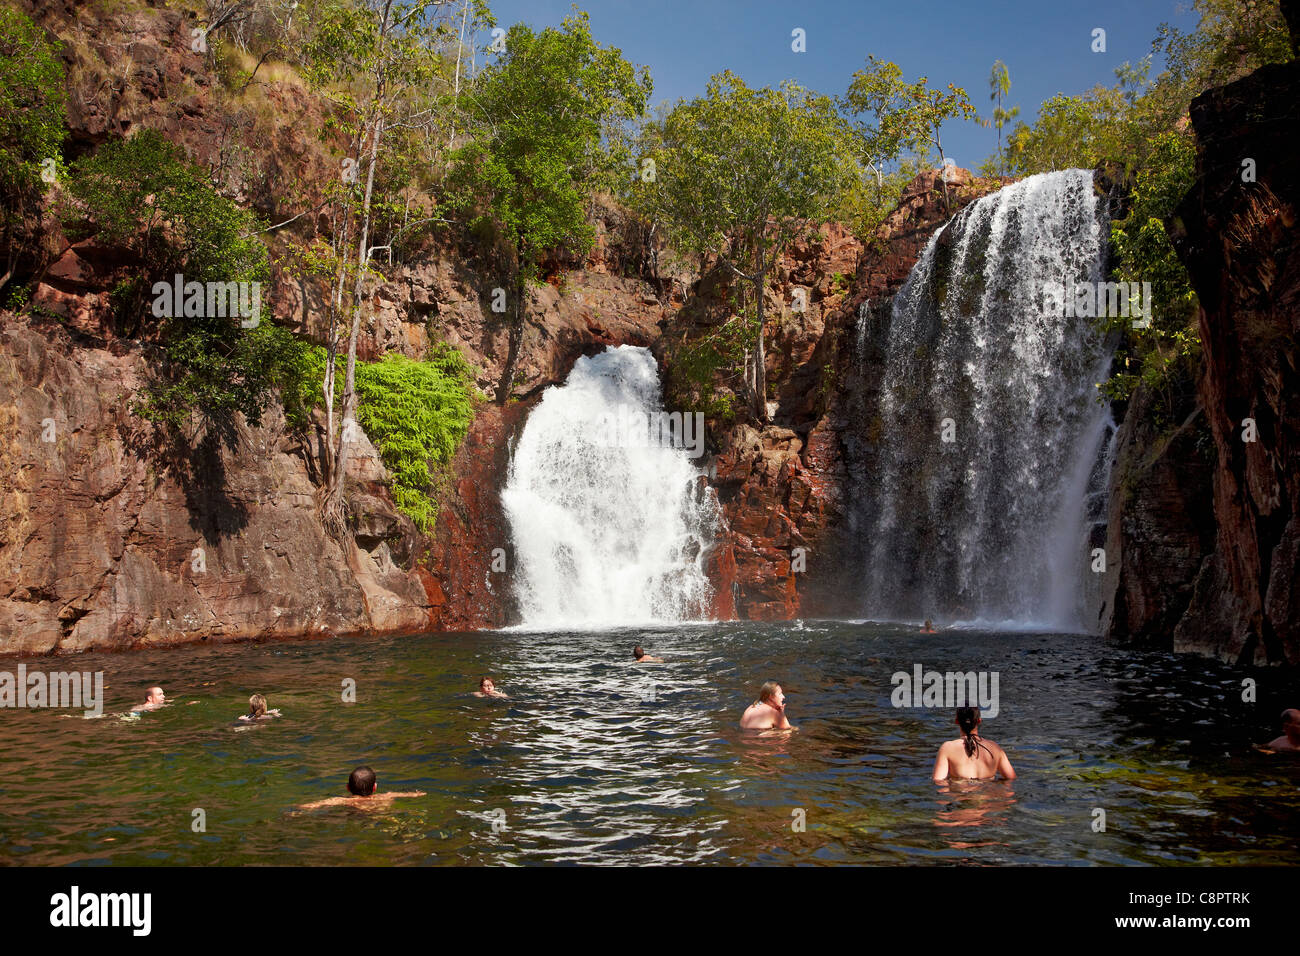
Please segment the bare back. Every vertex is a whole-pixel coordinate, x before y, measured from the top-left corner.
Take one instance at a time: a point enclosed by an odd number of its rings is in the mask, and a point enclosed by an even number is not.
[[[1015,773],[1003,749],[992,741],[974,736],[975,748],[973,753],[967,754],[966,738],[960,738],[944,743],[940,748],[936,761],[933,776],[935,780],[952,779],[982,780],[995,778],[1000,772],[1005,779],[1014,779]]]

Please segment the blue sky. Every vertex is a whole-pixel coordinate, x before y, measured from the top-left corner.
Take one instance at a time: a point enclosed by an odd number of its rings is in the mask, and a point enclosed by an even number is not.
[[[649,66],[655,85],[654,102],[700,95],[711,74],[730,68],[752,86],[774,85],[789,77],[822,93],[841,93],[869,53],[898,63],[909,81],[923,74],[940,87],[950,82],[965,87],[982,117],[992,112],[987,79],[994,60],[1007,62],[1013,86],[1008,105],[1020,105],[1021,119],[1032,121],[1040,102],[1058,92],[1077,94],[1098,83],[1113,83],[1115,66],[1145,57],[1162,21],[1190,31],[1197,23],[1188,0],[1008,0],[1001,2],[803,0],[776,2],[769,0],[589,0],[579,5],[589,13],[597,41],[620,48],[631,63]],[[488,0],[500,24],[506,27],[521,20],[539,28],[558,24],[571,9],[571,0]],[[995,150],[996,131],[950,121],[943,130],[945,151],[961,165],[973,168]],[[1106,53],[1091,52],[1092,32],[1097,26],[1106,30]],[[805,29],[807,53],[791,52],[791,31]]]

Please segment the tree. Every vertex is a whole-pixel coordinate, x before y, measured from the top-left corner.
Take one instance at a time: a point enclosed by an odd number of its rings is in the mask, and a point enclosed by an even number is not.
[[[879,171],[881,164],[894,161],[906,149],[915,150],[924,160],[934,148],[939,154],[941,167],[947,164],[941,140],[941,127],[949,118],[971,119],[976,112],[964,89],[948,84],[948,92],[928,87],[928,77],[921,77],[911,85],[902,80],[902,70],[895,64],[868,56],[868,68],[856,72],[841,103],[846,113],[857,118],[856,128],[867,165],[877,171],[878,183],[883,179]]]
[[[990,98],[995,104],[991,124],[996,128],[998,136],[997,159],[997,170],[999,175],[1005,175],[1007,166],[1002,141],[1004,127],[1021,113],[1018,105],[1008,110],[1003,107],[1003,98],[1009,94],[1011,83],[1006,65],[999,59],[994,63],[990,76]]]
[[[30,18],[15,10],[0,7],[0,245],[6,254],[0,278],[0,290],[12,279],[21,250],[28,235],[27,220],[37,212],[45,191],[45,180],[58,173],[61,162],[60,147],[65,135],[64,70],[56,52]]]
[[[144,129],[129,139],[110,141],[93,154],[74,163],[69,172],[70,219],[87,222],[100,239],[130,251],[142,271],[113,290],[120,330],[148,338],[159,332],[166,361],[153,375],[136,409],[145,417],[181,431],[197,415],[197,426],[187,440],[216,432],[228,437],[235,412],[256,424],[285,372],[293,366],[298,345],[287,332],[257,318],[248,328],[238,315],[178,308],[153,327],[145,296],[156,280],[169,285],[178,272],[189,283],[264,283],[269,274],[266,250],[257,235],[261,225],[254,215],[215,193],[204,172],[189,162],[182,150],[151,129]]]
[[[941,127],[945,121],[952,118],[969,119],[975,115],[975,110],[965,90],[952,84],[947,84],[948,93],[927,86],[927,77],[921,77],[914,86],[911,93],[919,119],[917,127],[922,133],[915,144],[923,153],[932,145],[939,154],[941,168],[947,168],[947,159],[941,143]],[[948,178],[946,172],[943,178],[945,203],[951,206],[947,188]]]
[[[705,96],[678,105],[666,117],[654,181],[648,184],[650,201],[681,248],[716,260],[739,279],[752,285],[757,305],[757,321],[747,377],[756,416],[767,421],[764,340],[764,292],[768,274],[790,241],[824,220],[856,174],[851,130],[831,97],[821,96],[789,80],[777,88],[751,89],[730,71],[712,77]]]
[[[466,210],[470,229],[493,232],[505,249],[513,304],[509,350],[495,399],[503,404],[509,397],[523,330],[523,310],[529,284],[540,277],[545,257],[559,251],[583,253],[594,243],[594,230],[587,216],[592,184],[599,182],[611,163],[602,141],[607,125],[643,115],[652,87],[647,71],[628,64],[618,49],[603,47],[592,38],[586,13],[566,16],[560,29],[549,28],[537,33],[521,23],[509,29],[503,53],[477,75],[473,88],[463,94],[472,140],[453,154],[449,179],[451,203]]]
[[[344,482],[357,414],[356,355],[363,309],[363,292],[371,273],[373,212],[376,176],[387,132],[427,125],[435,119],[432,107],[422,97],[444,65],[438,51],[444,35],[439,19],[447,14],[439,0],[328,0],[315,19],[316,32],[307,47],[307,76],[335,102],[357,155],[349,158],[357,175],[346,175],[337,193],[336,225],[329,263],[333,270],[323,387],[326,414],[325,477],[320,514],[325,527],[340,540],[346,533]],[[340,420],[336,428],[334,412],[335,384],[343,321],[350,320]],[[349,238],[355,235],[355,254],[347,253]]]

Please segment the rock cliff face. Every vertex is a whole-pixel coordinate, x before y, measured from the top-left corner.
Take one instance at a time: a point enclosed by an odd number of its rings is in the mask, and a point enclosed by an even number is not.
[[[1218,454],[1213,477],[1214,551],[1199,573],[1187,617],[1174,634],[1175,648],[1201,650],[1245,662],[1300,661],[1300,469],[1300,376],[1296,341],[1300,330],[1300,189],[1291,158],[1300,146],[1300,60],[1268,66],[1235,83],[1203,94],[1192,104],[1191,119],[1198,138],[1197,182],[1176,211],[1174,242],[1198,292],[1205,368],[1198,389]],[[1253,160],[1256,181],[1243,180],[1243,162]]]
[[[142,445],[147,436],[128,408],[148,362],[144,352],[77,347],[59,328],[35,328],[6,316],[0,335],[0,411],[6,439],[0,451],[0,467],[9,479],[0,497],[0,646],[8,652],[42,653],[211,639],[309,636],[333,631],[414,630],[430,624],[430,606],[419,578],[396,567],[394,556],[412,530],[387,499],[385,471],[372,447],[362,441],[351,476],[359,528],[356,544],[343,548],[324,534],[317,519],[308,467],[313,455],[285,430],[282,415],[273,407],[260,428],[239,427],[236,449],[206,448],[181,464]]]
[[[1108,555],[1121,557],[1109,572],[1104,630],[1111,637],[1248,664],[1300,663],[1300,595],[1295,584],[1300,567],[1300,396],[1296,344],[1300,323],[1300,255],[1296,233],[1300,194],[1291,157],[1300,145],[1300,61],[1265,67],[1232,84],[1206,92],[1193,102],[1190,117],[1198,142],[1196,182],[1167,226],[1199,298],[1203,363],[1195,394],[1180,414],[1181,426],[1162,439],[1148,425],[1150,398],[1138,393],[1124,422],[1112,489]],[[1295,40],[1300,4],[1284,4]]]

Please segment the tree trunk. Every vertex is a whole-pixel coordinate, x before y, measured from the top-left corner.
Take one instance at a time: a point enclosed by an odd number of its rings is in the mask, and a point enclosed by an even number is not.
[[[508,401],[513,388],[514,372],[522,342],[524,319],[523,313],[526,288],[526,281],[521,273],[515,283],[515,301],[514,316],[510,326],[507,357],[498,384],[496,395],[496,404],[504,406]]]
[[[754,386],[757,416],[760,423],[765,425],[768,421],[766,390],[764,318],[764,298],[766,267],[760,263],[760,269],[755,279],[755,286],[757,298],[757,313],[758,323],[754,375]]]
[[[376,165],[383,124],[382,115],[376,107],[368,159],[367,181],[364,194],[360,235],[358,246],[358,262],[353,291],[353,311],[349,340],[340,428],[338,436],[322,518],[327,529],[340,540],[346,533],[346,514],[344,504],[345,473],[349,455],[349,444],[356,439],[353,434],[357,404],[355,385],[356,351],[362,312],[362,295],[369,259],[368,250],[370,215]],[[376,93],[376,103],[382,102],[383,90],[382,83]]]

